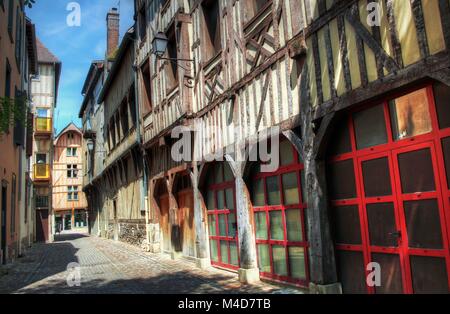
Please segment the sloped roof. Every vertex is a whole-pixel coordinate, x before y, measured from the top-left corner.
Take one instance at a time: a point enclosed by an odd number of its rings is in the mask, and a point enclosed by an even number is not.
[[[43,63],[60,63],[60,60],[51,52],[47,49],[37,37],[36,39],[37,52],[38,58],[38,62]]]
[[[55,137],[55,139],[54,143],[56,144],[61,136],[66,133],[70,131],[75,132],[81,135],[82,135],[82,130],[76,126],[73,122],[71,122]]]

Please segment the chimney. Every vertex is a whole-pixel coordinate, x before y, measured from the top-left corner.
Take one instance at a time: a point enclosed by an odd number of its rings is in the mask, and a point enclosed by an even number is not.
[[[111,55],[116,49],[118,47],[119,41],[119,25],[120,17],[117,8],[112,8],[108,13],[106,18],[107,24],[107,59],[109,59]]]

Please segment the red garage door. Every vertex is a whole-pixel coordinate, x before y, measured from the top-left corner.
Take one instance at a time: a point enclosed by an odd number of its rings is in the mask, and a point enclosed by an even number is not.
[[[331,209],[336,248],[336,255],[340,280],[346,293],[449,293],[450,263],[448,238],[449,214],[449,186],[448,182],[450,149],[450,104],[449,89],[440,85],[425,87],[352,113],[337,130],[330,150],[331,156],[328,171],[329,192],[332,205]],[[381,266],[381,286],[373,286],[366,284],[367,264],[375,262]]]

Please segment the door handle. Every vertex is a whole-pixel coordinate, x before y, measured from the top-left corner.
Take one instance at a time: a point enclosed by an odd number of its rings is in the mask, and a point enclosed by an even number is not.
[[[395,231],[397,232],[392,232],[388,234],[388,235],[392,237],[401,238],[402,236],[401,231]]]

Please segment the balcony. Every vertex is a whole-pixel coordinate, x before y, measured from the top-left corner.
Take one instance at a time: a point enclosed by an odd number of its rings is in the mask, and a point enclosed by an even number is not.
[[[50,179],[50,165],[48,164],[35,164],[34,167],[34,181],[49,181]]]
[[[48,118],[36,117],[35,120],[35,134],[38,135],[51,135],[53,127],[52,118]]]

